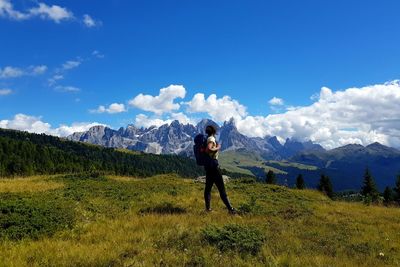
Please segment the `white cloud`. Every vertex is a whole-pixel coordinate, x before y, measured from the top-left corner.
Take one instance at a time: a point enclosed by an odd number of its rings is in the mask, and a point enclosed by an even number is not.
[[[16,20],[23,20],[29,18],[29,14],[26,14],[15,10],[12,4],[9,0],[0,0],[0,17],[5,17]]]
[[[31,19],[37,17],[46,20],[50,20],[58,24],[63,21],[73,20],[78,21],[75,17],[72,11],[71,11],[65,7],[63,7],[56,5],[48,5],[38,1],[37,5],[24,12],[16,10],[12,4],[10,0],[0,0],[0,17],[3,17],[19,21]],[[90,27],[101,26],[102,22],[98,20],[93,19],[90,15],[84,14],[82,19],[82,23],[87,27],[92,28]]]
[[[0,128],[12,129],[25,131],[37,133],[47,133],[51,130],[51,125],[47,123],[43,122],[42,122],[40,117],[36,117],[23,114],[16,114],[12,120],[1,120],[0,123]]]
[[[56,86],[54,89],[59,92],[65,92],[76,93],[80,91],[80,88],[79,88],[72,86]]]
[[[38,3],[38,6],[31,8],[26,12],[22,12],[14,9],[13,5],[12,5],[11,1],[7,0],[0,0],[0,16],[16,20],[25,20],[36,17],[39,17],[43,19],[48,19],[53,21],[59,23],[64,20],[69,20],[74,18],[73,13],[66,8],[55,5],[49,6],[44,3]]]
[[[154,126],[158,127],[162,125],[167,124],[172,122],[173,121],[169,119],[165,120],[158,118],[152,118],[146,115],[142,114],[137,114],[135,120],[135,125],[139,127],[150,128],[148,127]]]
[[[89,15],[88,14],[84,14],[83,17],[83,22],[86,27],[90,28],[98,26],[101,26],[102,22],[100,21],[98,21],[94,19]]]
[[[188,116],[181,112],[177,113],[172,113],[167,117],[171,120],[177,120],[181,123],[186,124],[195,124],[196,122],[197,121],[193,119],[188,117]]]
[[[245,106],[241,105],[238,101],[233,99],[229,96],[224,96],[221,98],[217,98],[216,94],[212,94],[205,100],[205,95],[201,93],[197,93],[191,101],[185,103],[188,107],[188,112],[195,113],[208,113],[212,119],[218,122],[222,122],[233,118],[238,121],[247,115],[246,108]]]
[[[14,78],[19,77],[24,75],[24,71],[22,69],[15,67],[9,66],[7,66],[2,69],[0,67],[0,78],[6,79],[9,78]]]
[[[83,60],[80,58],[78,58],[74,60],[69,60],[65,62],[61,65],[61,67],[55,69],[55,73],[52,77],[48,79],[48,82],[49,86],[54,86],[58,83],[57,82],[64,79],[67,72],[78,67],[82,64]],[[57,86],[56,85],[55,90],[60,91],[79,91],[78,88],[73,89],[73,87],[69,87]]]
[[[14,92],[10,89],[0,89],[0,96],[4,96],[12,94]]]
[[[108,126],[107,125],[96,122],[74,122],[76,123],[72,123],[70,126],[63,124],[62,124],[57,128],[51,130],[50,134],[57,136],[64,137],[68,136],[76,132],[82,132],[87,131],[92,127],[100,125],[104,126]]]
[[[28,13],[32,16],[38,16],[43,19],[49,19],[57,23],[59,23],[63,20],[69,20],[74,18],[74,17],[73,13],[66,8],[55,5],[49,6],[44,3],[39,3],[39,7],[31,8]]]
[[[273,99],[270,99],[268,103],[271,105],[275,105],[279,106],[284,105],[284,103],[283,99],[275,97],[271,98]]]
[[[148,127],[154,126],[159,127],[165,124],[170,124],[172,121],[177,120],[181,123],[184,124],[194,124],[197,122],[196,121],[186,116],[185,114],[181,113],[172,113],[165,119],[163,119],[157,116],[154,116],[150,117],[144,114],[140,114],[136,115],[135,120],[135,125],[139,127],[150,128]]]
[[[30,69],[30,73],[33,75],[39,75],[43,74],[47,71],[48,67],[45,65],[41,65],[39,66],[32,66],[28,69]]]
[[[77,67],[82,64],[81,60],[68,60],[70,61],[66,61],[63,65],[62,63],[62,69],[65,70],[69,70]]]
[[[93,56],[97,58],[100,58],[101,59],[105,57],[104,54],[100,53],[98,50],[94,50],[92,53],[92,57]]]
[[[56,74],[54,75],[50,78],[48,80],[49,85],[52,86],[56,84],[57,82],[58,81],[64,79],[64,76],[60,74]]]
[[[160,89],[159,95],[155,96],[139,94],[134,98],[129,101],[129,105],[143,110],[152,112],[158,115],[162,115],[164,113],[173,111],[177,110],[181,107],[178,103],[174,103],[175,98],[184,98],[186,94],[186,90],[183,86],[179,85],[171,85],[167,87]]]
[[[17,78],[23,76],[35,76],[44,74],[47,70],[47,66],[45,65],[39,65],[37,66],[31,66],[27,68],[24,69],[16,67],[11,66],[7,66],[2,69],[0,67],[0,78],[5,79],[13,78]]]
[[[43,133],[58,136],[64,137],[69,135],[75,132],[81,132],[89,130],[92,127],[98,125],[105,125],[100,123],[94,122],[79,122],[73,123],[69,126],[62,123],[58,128],[52,128],[50,124],[42,121],[41,117],[32,116],[23,114],[16,114],[13,119],[9,120],[0,120],[0,128],[12,129],[31,132],[34,133]]]
[[[321,88],[319,99],[309,106],[295,107],[283,113],[257,117],[249,116],[237,121],[238,128],[241,132],[250,136],[276,135],[280,138],[293,137],[300,140],[312,140],[329,149],[351,143],[357,143],[365,145],[376,141],[387,145],[400,147],[400,80],[387,83],[349,89],[334,92],[325,86]]]
[[[92,113],[106,113],[113,114],[125,112],[127,111],[125,106],[124,104],[114,103],[108,106],[110,107],[106,108],[105,106],[101,105],[96,109],[94,110],[89,110],[91,114]]]

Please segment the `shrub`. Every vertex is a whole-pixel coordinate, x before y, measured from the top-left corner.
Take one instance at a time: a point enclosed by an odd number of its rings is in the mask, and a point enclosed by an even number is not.
[[[4,239],[19,240],[23,238],[28,238],[37,239],[43,236],[50,236],[59,230],[70,228],[74,225],[74,208],[68,203],[56,198],[52,198],[46,195],[30,197],[21,197],[17,195],[10,195],[0,198],[0,239]]]
[[[138,211],[141,213],[148,213],[167,214],[180,214],[185,213],[187,212],[185,208],[177,206],[171,203],[167,202],[156,205],[157,206],[152,207],[149,207],[143,208]]]
[[[239,213],[243,214],[250,213],[255,213],[259,212],[260,208],[261,208],[256,202],[256,198],[255,196],[251,196],[250,200],[248,202],[242,203],[238,206],[238,209]]]
[[[269,170],[266,175],[266,180],[265,180],[267,184],[276,184],[276,178],[275,173],[271,170]]]
[[[236,251],[240,253],[249,253],[254,255],[258,253],[262,246],[264,241],[264,237],[260,231],[256,228],[251,226],[247,226],[235,224],[229,224],[222,227],[214,226],[208,226],[202,230],[202,234],[204,239],[209,243],[218,247],[221,251],[232,250]]]
[[[255,178],[245,177],[247,178],[240,178],[233,180],[237,183],[250,184],[252,184],[257,182]]]
[[[305,182],[303,177],[302,174],[299,174],[296,179],[296,188],[299,189],[304,189],[305,187]]]

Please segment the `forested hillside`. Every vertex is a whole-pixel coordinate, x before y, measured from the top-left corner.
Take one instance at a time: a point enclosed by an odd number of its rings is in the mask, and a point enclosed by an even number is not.
[[[83,172],[94,172],[101,171],[109,174],[143,176],[151,176],[156,174],[171,173],[176,173],[182,176],[189,177],[197,176],[203,172],[202,168],[198,167],[193,160],[175,155],[158,155],[118,151],[114,149],[74,142],[47,135],[0,129],[0,177],[13,176],[21,176],[39,174],[70,173]]]

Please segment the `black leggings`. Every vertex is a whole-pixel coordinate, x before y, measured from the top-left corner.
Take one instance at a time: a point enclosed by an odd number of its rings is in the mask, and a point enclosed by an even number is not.
[[[224,184],[221,172],[217,164],[216,166],[208,167],[205,168],[206,172],[206,183],[204,192],[204,196],[206,209],[210,209],[211,195],[211,190],[214,183],[215,183],[218,189],[221,198],[227,208],[227,209],[231,210],[232,208],[226,193]]]

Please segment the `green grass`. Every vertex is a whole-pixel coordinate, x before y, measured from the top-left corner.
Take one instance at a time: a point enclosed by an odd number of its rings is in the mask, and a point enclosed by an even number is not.
[[[204,213],[203,191],[204,185],[172,175],[161,175],[143,179],[124,177],[59,175],[59,176],[18,179],[18,190],[11,190],[12,180],[4,180],[0,185],[0,266],[244,266],[400,266],[400,209],[332,201],[316,191],[289,189],[285,187],[256,183],[240,179],[227,183],[227,192],[232,203],[240,212],[239,216],[229,216],[214,187],[212,195],[212,213]],[[26,191],[34,183],[42,183],[45,189],[37,187]]]
[[[265,164],[265,160],[261,158],[258,154],[242,151],[226,151],[221,153],[224,155],[219,158],[219,162],[222,168],[226,169],[227,171],[242,174],[255,176],[247,167],[255,167],[263,169],[266,173],[270,170],[277,174],[286,174],[288,173],[282,170]]]
[[[302,164],[294,162],[284,161],[285,160],[279,161],[273,160],[269,160],[265,162],[268,164],[275,164],[284,167],[292,167],[296,168],[300,170],[309,170],[313,171],[319,169],[315,166]]]

